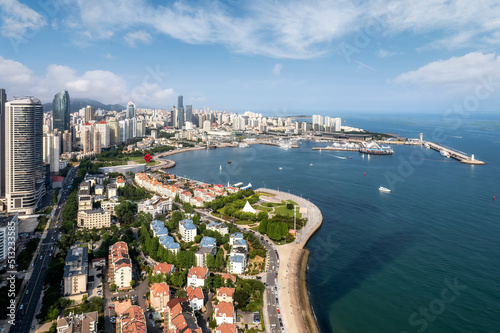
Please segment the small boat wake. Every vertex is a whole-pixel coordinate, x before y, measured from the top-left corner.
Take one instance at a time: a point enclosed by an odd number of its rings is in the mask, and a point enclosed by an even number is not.
[[[330,155],[330,156],[340,159],[344,160],[348,158],[347,157],[332,155]]]

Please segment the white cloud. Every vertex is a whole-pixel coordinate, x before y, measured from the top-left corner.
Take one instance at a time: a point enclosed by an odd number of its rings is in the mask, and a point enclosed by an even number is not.
[[[29,84],[32,80],[33,76],[33,72],[28,68],[22,64],[18,62],[9,59],[5,59],[0,56],[0,82],[3,82],[16,85],[20,85]]]
[[[484,54],[480,52],[473,52],[460,57],[453,57],[449,59],[436,61],[423,66],[416,70],[403,73],[396,77],[392,82],[399,84],[407,84],[432,88],[437,86],[441,87],[457,89],[468,87],[473,84],[477,84],[480,80],[492,76],[496,78],[500,77],[500,57],[493,53],[488,54]]]
[[[47,23],[44,17],[29,7],[15,0],[0,0],[1,18],[3,22],[1,29],[1,34],[6,37],[18,39],[27,38],[32,34],[47,24]]]
[[[137,31],[135,32],[131,32],[125,35],[124,38],[127,43],[128,44],[133,47],[139,42],[139,43],[146,44],[150,44],[152,40],[152,38],[150,34],[144,31]]]
[[[100,70],[88,71],[80,75],[71,67],[53,64],[48,66],[44,76],[37,76],[27,67],[18,62],[0,57],[0,82],[7,83],[5,87],[9,96],[16,95],[33,95],[45,102],[51,102],[55,93],[67,88],[71,97],[96,99],[104,103],[125,103],[132,99],[137,103],[148,106],[161,106],[174,101],[175,93],[172,88],[165,88],[156,83],[151,84],[141,80],[136,87],[130,88],[125,79],[110,71]]]
[[[283,65],[281,64],[276,64],[273,68],[272,72],[273,72],[274,75],[280,75],[282,68],[283,70]]]
[[[104,55],[104,58],[109,59],[115,59],[115,57],[108,52]]]
[[[396,52],[390,51],[389,50],[379,49],[376,53],[376,55],[382,58],[391,57],[396,55],[400,53]]]
[[[79,0],[75,11],[79,16],[75,17],[81,33],[89,39],[106,39],[118,34],[125,34],[124,38],[132,46],[139,42],[150,42],[152,31],[193,44],[221,44],[238,53],[262,55],[277,58],[309,58],[321,56],[330,51],[333,43],[339,42],[357,32],[372,28],[381,36],[405,33],[424,34],[435,40],[417,48],[462,48],[474,45],[496,45],[500,43],[498,36],[500,29],[500,2],[493,0],[483,0],[479,3],[468,0],[372,0],[360,1],[338,0],[319,0],[308,2],[293,0],[274,2],[263,0],[232,2],[230,6],[217,0],[208,3],[176,2],[169,4],[155,5],[149,0]],[[128,33],[139,28],[143,30],[133,33]]]

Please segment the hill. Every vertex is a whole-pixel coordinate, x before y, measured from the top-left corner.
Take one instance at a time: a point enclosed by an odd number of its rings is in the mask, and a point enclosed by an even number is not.
[[[125,109],[127,107],[117,104],[104,104],[98,101],[90,99],[74,98],[75,99],[70,98],[70,113],[77,112],[82,108],[86,107],[87,105],[91,105],[91,106],[96,108],[96,109],[100,108],[106,110],[113,110],[120,111]],[[52,108],[52,103],[43,103],[44,112],[49,112]]]

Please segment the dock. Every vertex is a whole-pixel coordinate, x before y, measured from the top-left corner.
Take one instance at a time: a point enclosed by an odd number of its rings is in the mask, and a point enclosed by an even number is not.
[[[351,148],[333,147],[315,147],[311,149],[314,150],[323,150],[340,151],[347,151],[358,152],[359,150],[359,148]]]
[[[435,150],[439,152],[444,151],[448,153],[450,158],[457,160],[462,163],[472,165],[485,165],[486,163],[482,161],[474,159],[474,154],[470,157],[461,152],[455,150],[438,144],[431,142],[427,141],[423,143],[426,148]]]

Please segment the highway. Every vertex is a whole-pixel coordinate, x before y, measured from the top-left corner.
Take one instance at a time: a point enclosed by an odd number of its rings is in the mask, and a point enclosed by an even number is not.
[[[42,234],[40,251],[36,255],[32,274],[24,292],[19,302],[20,305],[17,311],[15,325],[11,326],[10,333],[23,333],[31,331],[32,322],[36,314],[35,312],[38,304],[41,300],[41,295],[47,270],[52,258],[59,235],[60,231],[62,210],[70,191],[67,187],[72,184],[77,168],[73,168],[65,179],[61,191],[61,195],[57,204],[53,209],[49,227],[44,238]]]

